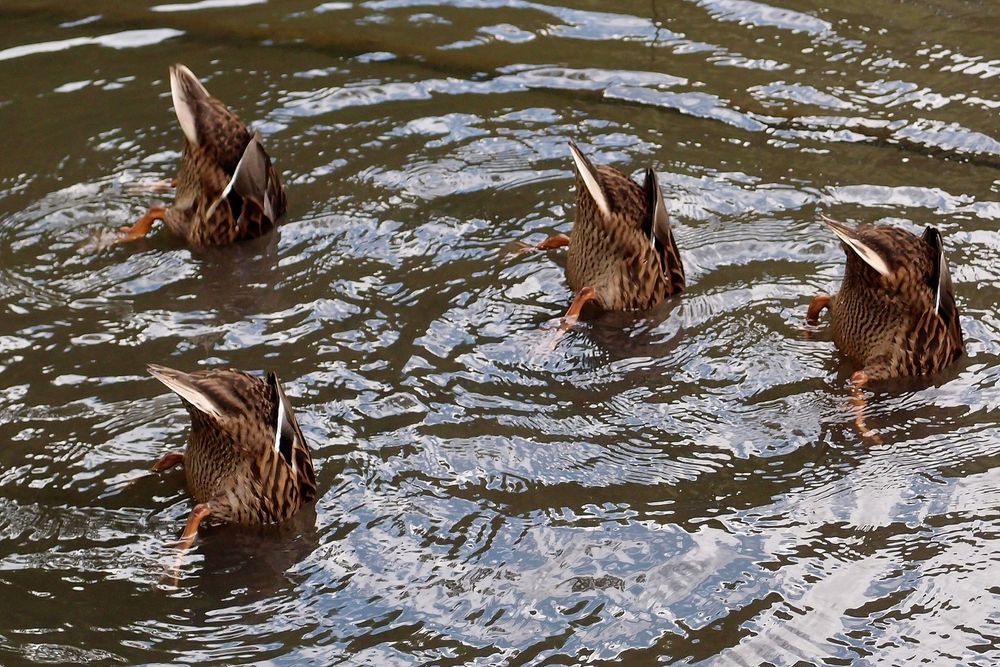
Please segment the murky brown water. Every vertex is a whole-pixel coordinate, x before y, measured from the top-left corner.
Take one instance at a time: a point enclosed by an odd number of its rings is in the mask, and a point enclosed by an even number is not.
[[[346,664],[759,664],[986,665],[1000,662],[1000,318],[1000,107],[997,3],[954,0],[756,3],[749,0],[546,3],[486,0],[171,4],[6,0],[0,8],[0,313],[0,661]],[[156,585],[190,505],[180,472],[125,485],[186,436],[187,413],[143,368],[150,361],[185,369],[221,365],[279,371],[313,447],[322,494],[314,510],[279,532],[209,527],[186,559],[177,589]],[[864,442],[854,428],[841,365],[824,327],[810,341],[802,321],[808,299],[838,283],[844,255],[816,211],[842,218],[942,228],[970,353],[943,377],[876,388],[868,419],[883,443]],[[222,252],[194,254],[160,232],[142,244],[94,255],[75,250],[94,232],[132,222],[154,200],[129,184],[173,175],[180,145],[165,74],[174,61],[189,65],[214,93],[260,127],[289,187],[289,221],[275,236]],[[633,172],[652,164],[660,175],[689,277],[689,292],[646,317],[611,315],[578,325],[547,359],[534,353],[570,300],[558,256],[499,257],[506,244],[569,229],[572,212],[571,137],[597,159]]]

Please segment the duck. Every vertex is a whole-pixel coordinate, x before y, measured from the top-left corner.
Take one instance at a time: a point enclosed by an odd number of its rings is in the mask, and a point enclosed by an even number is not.
[[[180,541],[181,551],[190,547],[197,535],[199,524],[207,518],[247,526],[280,523],[290,518],[305,504],[315,499],[317,490],[314,468],[308,446],[278,377],[272,371],[262,378],[234,369],[210,369],[188,373],[155,364],[148,364],[147,371],[180,398],[189,413],[192,423],[185,452],[169,452],[152,466],[153,473],[159,473],[183,464],[188,489],[196,503],[188,519]]]
[[[211,95],[190,69],[180,63],[169,68],[171,93],[175,112],[185,140],[179,172],[174,181],[176,191],[174,203],[168,207],[153,207],[132,226],[122,228],[116,241],[120,243],[133,241],[147,235],[156,220],[162,220],[173,235],[195,247],[218,246],[262,236],[274,228],[286,211],[285,189],[263,145],[259,131],[252,131],[223,103]]]
[[[859,368],[850,379],[855,387],[891,378],[932,374],[952,365],[965,350],[952,281],[940,232],[928,225],[921,236],[895,226],[864,224],[853,227],[823,215],[822,220],[841,241],[846,255],[846,266],[841,289],[833,295],[819,294],[810,301],[806,317],[808,323],[816,324],[822,311],[829,308],[833,340],[839,349]]]
[[[562,321],[564,329],[576,322],[585,304],[592,302],[601,309],[612,311],[649,310],[668,297],[683,292],[686,286],[684,268],[672,231],[656,173],[652,168],[646,168],[642,186],[614,167],[594,164],[571,140],[569,146],[576,177],[576,206],[574,223],[569,236],[558,233],[534,247],[543,250],[567,246],[566,279],[576,296]]]

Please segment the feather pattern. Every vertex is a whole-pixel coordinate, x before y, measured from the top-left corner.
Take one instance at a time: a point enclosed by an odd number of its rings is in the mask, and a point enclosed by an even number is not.
[[[188,373],[153,364],[147,368],[153,376],[182,398],[193,421],[184,458],[184,466],[189,490],[197,503],[211,503],[213,516],[225,521],[253,525],[282,521],[292,516],[303,503],[311,501],[316,495],[315,475],[308,447],[276,375],[270,372],[266,381],[234,369],[207,370]]]
[[[838,347],[864,370],[870,380],[934,373],[953,363],[964,351],[964,343],[950,273],[944,257],[942,238],[938,230],[928,226],[920,238],[901,228],[889,226],[861,225],[857,229],[824,217],[824,221],[843,242],[847,259],[843,284],[829,302],[833,338]]]
[[[598,304],[606,310],[646,310],[660,303],[665,297],[682,292],[685,288],[684,268],[672,232],[658,181],[652,169],[646,171],[644,186],[640,186],[627,176],[613,167],[595,166],[572,141],[570,146],[577,174],[577,206],[567,260],[567,278],[570,286],[576,293],[586,286],[594,287]]]
[[[257,132],[251,132],[241,120],[219,100],[211,96],[189,68],[179,64],[170,68],[171,93],[177,118],[185,137],[185,145],[177,181],[175,203],[166,211],[164,220],[171,232],[195,246],[222,245],[263,235],[272,229],[285,213],[286,203],[284,189]]]

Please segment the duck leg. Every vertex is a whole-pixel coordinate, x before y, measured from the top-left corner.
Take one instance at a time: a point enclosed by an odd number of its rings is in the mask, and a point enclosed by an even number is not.
[[[549,237],[537,245],[527,245],[520,241],[513,243],[514,249],[509,246],[505,251],[517,256],[535,250],[548,250],[555,249],[570,245],[570,238],[564,234],[557,234]]]
[[[535,246],[534,249],[543,250],[549,250],[570,245],[570,238],[564,234],[557,234],[552,236],[551,236]]]
[[[584,286],[577,294],[574,300],[564,316],[560,329],[564,332],[572,327],[578,320],[583,307],[590,301],[597,298],[597,292],[592,286]]]
[[[869,364],[851,376],[852,406],[855,412],[855,424],[862,437],[871,440],[877,444],[881,444],[881,438],[867,427],[865,420],[865,412],[867,404],[863,389],[869,382],[887,379],[890,375],[888,366],[882,360]]]
[[[124,484],[124,488],[130,488],[136,483],[154,474],[163,472],[180,464],[183,462],[183,453],[179,452],[171,452],[160,458],[151,468],[149,473],[144,473],[135,478],[130,480]]]
[[[211,503],[197,503],[189,516],[183,532],[177,545],[178,552],[171,567],[166,571],[160,581],[174,586],[178,583],[180,568],[183,557],[195,540],[200,523],[212,513]]]
[[[809,305],[806,317],[806,322],[811,325],[817,324],[820,313],[825,309],[830,308],[831,296],[824,294],[820,294],[813,298]]]
[[[123,243],[134,241],[147,235],[151,231],[153,223],[157,220],[163,220],[167,209],[163,207],[153,207],[131,227],[122,227],[120,230],[120,235],[116,242]]]
[[[184,455],[180,452],[171,452],[165,455],[154,464],[151,469],[152,472],[157,473],[165,471],[183,462]]]
[[[101,230],[79,246],[78,250],[82,252],[100,252],[120,244],[135,241],[147,235],[151,230],[153,223],[157,220],[163,220],[167,209],[163,207],[153,207],[131,227],[121,227],[117,234],[106,230]]]
[[[589,286],[586,286],[580,289],[563,318],[559,328],[547,342],[542,351],[545,353],[551,353],[560,339],[578,320],[583,307],[590,301],[596,299],[598,295],[595,289]]]
[[[181,549],[182,553],[191,547],[197,535],[198,528],[201,521],[210,516],[212,509],[210,503],[198,503],[193,509],[189,516],[184,530],[181,536],[178,546]]]

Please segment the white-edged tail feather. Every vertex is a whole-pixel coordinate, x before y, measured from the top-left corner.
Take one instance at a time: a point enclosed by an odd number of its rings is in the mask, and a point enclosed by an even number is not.
[[[935,290],[935,312],[939,317],[943,317],[941,310],[942,291],[946,285],[950,286],[950,274],[943,249],[942,249],[938,257],[939,267],[937,284]]]
[[[148,364],[147,369],[149,373],[186,402],[201,412],[219,419],[223,419],[223,414],[218,405],[195,386],[188,378],[187,374],[166,367],[153,364]]]
[[[185,65],[177,64],[170,68],[170,76],[171,94],[177,118],[183,132],[190,144],[198,145],[198,136],[195,112],[195,102],[194,95],[210,96],[208,92],[193,73]]]
[[[274,393],[272,398],[276,401],[275,436],[273,447],[276,454],[288,464],[291,468],[293,475],[297,473],[298,469],[295,453],[295,442],[298,437],[298,430],[294,423],[294,418],[291,407],[286,397],[276,374],[272,372],[268,374],[268,383],[272,386]]]
[[[577,172],[580,176],[591,198],[601,212],[604,217],[610,217],[610,208],[606,197],[597,179],[597,176],[593,166],[572,141],[570,145],[571,152]]]
[[[643,224],[649,226],[647,231],[653,250],[659,253],[660,249],[665,247],[670,243],[671,234],[668,215],[655,170],[648,167],[645,172],[644,191],[646,197],[647,217]]]
[[[280,455],[280,451],[282,428],[285,417],[285,407],[284,402],[279,395],[277,403],[277,414],[275,426],[275,437],[273,447],[275,452]]]
[[[881,275],[886,276],[890,275],[891,271],[884,259],[874,250],[854,237],[851,229],[845,225],[820,213],[820,216],[830,229],[867,264]]]

